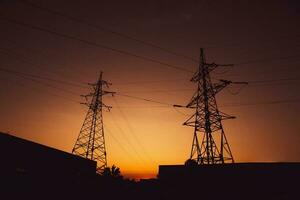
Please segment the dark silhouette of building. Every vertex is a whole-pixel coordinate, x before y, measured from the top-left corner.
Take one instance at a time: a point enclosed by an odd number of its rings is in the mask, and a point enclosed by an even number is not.
[[[22,176],[31,175],[37,176],[41,175],[46,176],[90,176],[95,174],[96,168],[96,162],[56,149],[30,141],[23,139],[7,134],[0,132],[0,141],[1,163],[0,168],[2,169],[0,172],[3,175],[8,173]]]
[[[273,199],[298,199],[300,195],[298,190],[300,177],[300,163],[234,163],[236,164],[208,165],[167,165],[159,166],[159,180],[162,199],[186,199],[193,198],[202,199],[206,198],[213,199]]]
[[[44,195],[52,195],[55,199],[59,193],[62,195],[72,188],[82,187],[81,183],[86,179],[90,179],[95,176],[96,170],[96,162],[59,150],[49,147],[4,133],[0,133],[0,158],[1,162],[0,169],[0,180],[2,195],[9,195],[8,199],[15,199],[20,197],[34,198],[38,198]]]
[[[159,193],[155,184],[147,184],[144,180],[143,184],[133,181],[123,179],[121,176],[116,177],[112,176],[101,176],[96,173],[96,162],[82,157],[33,142],[0,132],[0,199],[82,199],[157,199]]]

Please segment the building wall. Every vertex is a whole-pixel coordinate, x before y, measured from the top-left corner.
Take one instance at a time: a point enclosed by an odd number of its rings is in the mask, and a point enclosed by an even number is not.
[[[178,197],[187,198],[203,197],[213,199],[225,198],[236,199],[292,199],[298,195],[298,183],[300,176],[300,163],[240,163],[236,164],[215,165],[205,166],[190,166],[188,167],[183,165],[159,166],[159,181],[163,192],[166,199],[177,199]]]
[[[91,176],[95,174],[96,166],[96,162],[79,157],[69,153],[52,148],[36,143],[26,140],[9,135],[4,133],[0,133],[0,160],[1,158],[0,172],[2,176],[9,175],[37,176],[46,176],[50,177],[63,176]]]

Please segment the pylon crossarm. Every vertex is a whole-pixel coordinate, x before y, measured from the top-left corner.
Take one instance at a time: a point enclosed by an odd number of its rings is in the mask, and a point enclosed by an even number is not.
[[[219,113],[221,113],[220,117],[221,115],[221,120],[235,119],[237,117],[229,115],[222,112]]]
[[[232,81],[232,84],[237,84],[248,85],[249,83],[248,82],[244,82]]]
[[[111,85],[113,84],[111,83],[110,83],[104,80],[101,80],[101,84],[106,86],[107,88]]]
[[[216,94],[226,87],[233,82],[231,81],[221,79],[219,83],[215,83],[213,86],[214,95],[215,94]]]
[[[102,95],[111,94],[113,97],[115,93],[116,95],[116,92],[104,91],[100,94]]]

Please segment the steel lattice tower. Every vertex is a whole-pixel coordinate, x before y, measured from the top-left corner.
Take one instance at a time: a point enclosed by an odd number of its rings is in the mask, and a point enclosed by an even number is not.
[[[226,80],[221,80],[217,83],[212,83],[210,72],[217,68],[219,66],[231,66],[229,65],[220,65],[213,63],[206,63],[204,51],[201,47],[200,54],[200,59],[199,68],[192,78],[191,81],[197,84],[197,89],[189,104],[185,107],[196,109],[196,111],[183,125],[194,127],[194,133],[190,157],[190,159],[195,160],[199,164],[221,164],[226,162],[233,163],[234,161],[233,156],[222,126],[222,120],[231,119],[236,118],[219,111],[216,100],[216,94],[231,83],[244,84],[244,82],[234,82]],[[199,136],[201,136],[201,140],[199,143]]]
[[[113,96],[114,92],[104,91],[104,87],[108,88],[110,84],[102,79],[103,72],[101,72],[97,83],[89,84],[92,88],[92,92],[87,95],[81,95],[87,100],[92,96],[90,103],[82,103],[89,107],[89,108],[84,121],[76,142],[73,148],[72,153],[79,156],[96,161],[97,163],[97,173],[101,173],[105,167],[107,167],[107,157],[106,153],[104,132],[103,123],[102,108],[108,109],[109,111],[111,107],[104,104],[102,100],[102,97],[107,94],[112,94]]]

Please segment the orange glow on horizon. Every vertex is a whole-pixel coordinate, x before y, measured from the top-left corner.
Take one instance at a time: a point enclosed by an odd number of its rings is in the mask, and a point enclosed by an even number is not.
[[[123,176],[136,179],[147,178],[155,178],[158,172],[158,165],[183,164],[189,155],[191,147],[193,128],[182,126],[182,122],[188,117],[169,107],[156,107],[152,104],[146,104],[137,100],[133,100],[122,97],[116,97],[116,102],[110,97],[103,100],[109,105],[113,105],[112,112],[104,112],[105,133],[108,162],[109,166],[114,165],[120,168]],[[26,110],[15,117],[21,119],[15,130],[12,130],[11,134],[59,149],[70,153],[75,142],[85,115],[86,109],[79,105],[73,104],[69,104],[57,98],[43,100],[46,106],[38,107],[34,111]],[[247,121],[255,118],[258,111],[253,111],[250,107],[241,109],[233,108],[225,108],[226,113],[237,113],[239,119],[224,122],[224,128],[236,162],[277,161],[285,161],[286,153],[271,155],[270,151],[278,147],[278,141],[264,141],[265,135],[251,133],[255,132],[263,133],[267,127],[264,122],[260,121],[250,131]],[[155,97],[167,101],[174,96],[168,94]],[[186,101],[188,95],[176,100],[182,102]],[[63,105],[62,107],[53,106],[54,104]],[[189,111],[181,111],[187,114],[192,113]],[[255,140],[255,148],[252,147]],[[264,157],[267,153],[268,158]],[[146,99],[150,97],[145,95]],[[121,113],[118,107],[120,105]]]

